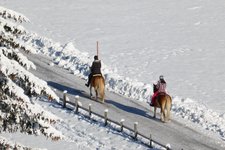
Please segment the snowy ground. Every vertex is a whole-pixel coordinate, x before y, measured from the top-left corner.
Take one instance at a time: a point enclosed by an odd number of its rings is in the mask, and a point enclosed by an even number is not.
[[[146,83],[151,84],[157,80],[160,74],[164,74],[168,84],[168,90],[174,98],[174,105],[173,110],[175,114],[198,124],[207,130],[217,133],[223,140],[225,136],[225,123],[224,106],[225,102],[223,98],[225,95],[224,84],[221,80],[225,71],[224,66],[224,42],[225,36],[223,28],[225,23],[223,14],[225,11],[222,2],[194,0],[186,0],[181,2],[177,0],[167,1],[137,1],[127,2],[103,0],[76,1],[68,0],[67,3],[58,0],[40,1],[35,0],[31,2],[27,0],[23,0],[19,2],[0,0],[2,5],[20,12],[24,14],[30,19],[32,23],[26,26],[41,35],[51,38],[62,43],[72,42],[83,54],[93,56],[95,53],[96,40],[100,41],[100,57],[106,65],[115,68],[113,72],[126,77],[130,77],[128,83],[134,83],[133,80],[142,81],[134,84],[137,88],[142,87]],[[139,99],[138,93],[132,97]],[[84,62],[91,62],[92,58],[88,61],[85,57]],[[110,89],[117,92],[122,89]],[[130,94],[125,92],[126,97]],[[120,85],[116,81],[115,85]],[[219,103],[214,102],[219,99]]]
[[[223,140],[222,142],[217,135],[210,132],[205,132],[205,130],[200,128],[198,124],[194,124],[186,121],[173,115],[171,123],[165,124],[161,123],[158,119],[154,119],[151,117],[153,112],[149,112],[149,108],[148,104],[142,102],[129,100],[128,99],[106,91],[106,104],[103,105],[99,103],[92,101],[87,97],[88,89],[84,85],[84,81],[79,79],[78,77],[74,77],[70,72],[58,66],[53,66],[49,65],[51,61],[46,57],[34,55],[29,57],[34,62],[37,67],[37,70],[32,71],[35,75],[44,79],[52,86],[57,89],[57,94],[62,96],[62,93],[59,91],[67,90],[70,95],[68,94],[70,100],[73,101],[74,95],[79,94],[84,107],[91,103],[93,110],[101,114],[106,108],[109,109],[109,117],[116,120],[120,120],[121,118],[125,118],[125,123],[129,125],[132,129],[133,125],[132,122],[139,121],[138,127],[139,131],[147,136],[151,133],[154,139],[164,144],[170,143],[173,149],[180,149],[182,148],[187,149],[191,146],[195,149],[200,149],[204,150],[209,149],[223,149],[219,145],[223,144]],[[69,129],[61,133],[68,135]],[[18,137],[27,141],[25,136],[21,137],[22,136]],[[51,141],[47,141],[52,146]],[[197,116],[192,115],[193,119]],[[47,109],[49,111],[48,107],[42,107]],[[76,139],[77,134],[74,134],[74,135]],[[56,115],[60,115],[57,112]],[[66,145],[63,142],[62,145]],[[209,127],[212,129],[214,127]],[[48,72],[48,74],[44,73]]]
[[[73,111],[67,109],[63,109],[62,106],[55,103],[49,103],[49,101],[45,99],[41,98],[33,101],[39,103],[41,107],[47,110],[60,117],[64,121],[58,122],[55,126],[58,131],[62,132],[66,139],[55,142],[57,141],[52,141],[42,136],[27,135],[19,133],[1,133],[1,135],[6,137],[13,142],[20,143],[29,147],[36,148],[52,150],[58,149],[75,150],[73,149],[85,150],[89,150],[93,149],[100,150],[119,150],[117,149],[124,150],[146,150],[150,148],[140,143],[135,141],[129,136],[129,132],[125,133],[117,132],[116,128],[120,129],[114,125],[106,127],[104,125],[104,121],[97,117],[92,117],[98,122],[89,120],[88,118],[82,115],[78,115]],[[85,111],[82,113],[88,115]]]
[[[100,41],[100,57],[104,63],[117,69],[119,74],[142,82],[151,84],[157,80],[160,74],[164,74],[168,84],[168,91],[174,96],[179,96],[185,98],[190,98],[203,104],[217,112],[224,113],[225,96],[224,83],[221,81],[225,72],[224,66],[225,64],[224,57],[225,53],[224,48],[225,32],[224,28],[225,24],[223,1],[219,1],[215,2],[211,0],[187,0],[181,1],[177,0],[167,1],[162,0],[154,1],[145,0],[140,2],[136,0],[129,1],[109,0],[89,0],[85,1],[79,0],[68,0],[64,1],[56,0],[34,0],[31,2],[28,0],[23,0],[19,2],[1,0],[1,5],[9,7],[26,15],[33,22],[27,27],[40,34],[53,39],[62,43],[66,43],[72,41],[79,50],[88,52],[92,57],[96,52],[96,41]],[[220,103],[214,103],[216,99]]]

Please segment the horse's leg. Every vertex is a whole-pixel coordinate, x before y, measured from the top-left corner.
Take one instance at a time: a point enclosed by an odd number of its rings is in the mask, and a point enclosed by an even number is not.
[[[95,89],[96,95],[96,102],[98,99],[98,93],[97,89]]]
[[[167,121],[170,121],[170,110],[167,105]]]
[[[104,103],[104,99],[105,93],[104,88],[105,88],[104,86],[104,82],[102,82],[102,84],[99,89],[99,93],[101,98],[102,103]]]
[[[165,101],[162,100],[161,103],[160,107],[161,109],[161,113],[160,118],[162,122],[165,122]]]
[[[160,119],[163,123],[163,110],[161,106],[160,111]]]
[[[92,97],[92,86],[90,84],[90,97]]]
[[[101,91],[100,94],[101,100],[103,104],[104,102],[104,91]]]
[[[153,118],[156,118],[156,113],[157,107],[155,105],[154,110],[154,114]]]
[[[169,121],[170,120],[170,116],[171,104],[172,101],[170,97],[168,98],[167,99],[166,107],[167,111],[167,120]]]

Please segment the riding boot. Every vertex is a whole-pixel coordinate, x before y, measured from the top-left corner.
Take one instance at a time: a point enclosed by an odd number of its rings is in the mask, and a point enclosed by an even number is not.
[[[154,105],[151,101],[150,106],[154,106]]]
[[[89,87],[89,84],[87,83],[85,83],[85,86]]]
[[[89,82],[85,83],[85,86],[89,87],[90,83],[90,79],[88,77],[88,81]]]
[[[91,73],[88,77],[88,81],[85,85],[88,87],[89,87],[91,79],[91,75],[92,77]]]

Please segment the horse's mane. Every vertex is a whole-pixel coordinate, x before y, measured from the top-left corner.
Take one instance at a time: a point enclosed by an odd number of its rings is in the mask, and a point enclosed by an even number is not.
[[[153,84],[153,92],[155,93],[157,90],[156,84]]]

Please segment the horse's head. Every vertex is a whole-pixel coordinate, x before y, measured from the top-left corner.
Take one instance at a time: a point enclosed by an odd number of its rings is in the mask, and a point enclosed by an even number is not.
[[[156,84],[153,84],[153,91],[154,93],[158,90]]]

